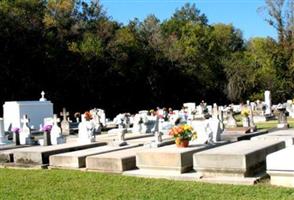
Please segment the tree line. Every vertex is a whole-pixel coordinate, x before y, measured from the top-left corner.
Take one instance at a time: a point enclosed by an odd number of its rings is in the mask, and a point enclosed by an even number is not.
[[[137,19],[132,20],[127,24],[122,24],[112,19],[105,11],[99,1],[65,0],[1,0],[0,5],[0,83],[1,89],[0,102],[12,100],[31,100],[38,99],[42,90],[47,93],[46,97],[54,103],[56,112],[64,106],[73,111],[81,111],[94,107],[104,108],[110,115],[128,111],[132,112],[157,106],[180,107],[183,102],[199,102],[203,100],[208,102],[221,104],[241,101],[263,99],[264,90],[270,90],[274,101],[283,101],[289,98],[293,99],[294,47],[294,5],[293,0],[265,0],[265,6],[259,10],[267,22],[277,30],[278,38],[252,38],[247,41],[243,38],[241,30],[230,24],[210,24],[206,15],[199,10],[196,5],[188,3],[177,9],[169,19],[161,21],[154,15],[150,15],[141,21]]]

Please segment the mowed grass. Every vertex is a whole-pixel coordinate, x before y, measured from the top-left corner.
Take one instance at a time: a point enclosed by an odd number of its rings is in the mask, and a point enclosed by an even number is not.
[[[294,189],[286,188],[274,187],[267,184],[261,184],[253,186],[222,185],[192,182],[176,181],[157,179],[148,179],[122,176],[118,175],[96,173],[66,170],[26,170],[0,169],[0,198],[5,200],[10,199],[64,199],[104,199],[108,200],[113,199],[169,199],[202,199],[223,200],[242,199],[246,200],[269,199],[294,199]]]
[[[272,120],[264,122],[256,123],[258,129],[269,129],[276,128],[278,123],[278,121],[276,120]],[[287,120],[290,128],[294,128],[294,119],[292,118],[288,118]]]

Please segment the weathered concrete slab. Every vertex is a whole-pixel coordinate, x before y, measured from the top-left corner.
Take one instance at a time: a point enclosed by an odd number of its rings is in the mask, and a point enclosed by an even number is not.
[[[50,163],[49,162],[49,156],[62,153],[80,150],[90,148],[101,146],[107,144],[104,142],[97,142],[88,144],[71,143],[67,143],[58,145],[48,146],[40,146],[17,149],[13,150],[14,163],[19,164],[41,165],[42,165]]]
[[[204,176],[231,176],[250,177],[256,174],[260,173],[265,172],[266,164],[266,156],[271,153],[279,150],[285,148],[285,143],[280,141],[273,141],[269,140],[261,141],[252,141],[242,141],[226,145],[212,149],[200,152],[193,155],[194,161],[194,170],[203,175]]]
[[[167,170],[172,171],[175,173],[181,173],[192,170],[193,164],[193,155],[194,153],[209,149],[217,146],[218,145],[222,145],[223,143],[215,145],[191,145],[186,148],[179,148],[174,145],[170,145],[166,146],[156,149],[152,149],[141,151],[136,154],[136,164],[139,169],[146,169]]]
[[[13,162],[13,149],[8,149],[10,150],[4,150],[0,152],[0,163],[6,163]]]
[[[260,180],[265,178],[266,174],[256,176],[252,177],[247,177],[243,178],[239,177],[207,177],[205,178],[201,177],[197,177],[198,174],[194,171],[186,172],[188,173],[177,174],[171,171],[155,170],[146,170],[136,169],[134,170],[126,171],[122,173],[123,175],[128,176],[142,177],[149,178],[156,178],[173,180],[188,181],[201,182],[219,184],[249,185],[253,185],[259,182]]]
[[[8,145],[0,145],[0,152],[6,150],[10,150],[19,148],[30,147],[27,145],[20,145],[10,144]]]
[[[113,152],[98,155],[90,156],[86,158],[86,166],[87,170],[91,170],[102,171],[107,172],[120,173],[127,170],[135,169],[136,167],[136,153],[143,150],[146,150],[146,147],[139,147],[135,148],[127,149],[124,150]]]
[[[287,147],[290,146],[292,146],[294,143],[294,129],[288,129],[286,130],[279,130],[275,131],[265,134],[250,138],[252,139],[250,140],[270,140],[281,141],[285,141]]]
[[[267,165],[267,172],[270,176],[271,184],[274,185],[289,187],[294,187],[294,159],[293,154],[294,156],[294,146],[292,146],[281,150],[268,155],[266,159]]]
[[[96,135],[96,141],[99,142],[108,142],[106,143],[113,142],[116,138],[117,140],[117,135],[113,134],[102,134],[100,135]],[[132,133],[128,133],[125,136],[125,138],[127,141],[131,140],[135,140],[145,138],[149,138],[153,137],[153,134],[148,134]]]
[[[224,141],[237,142],[235,141],[249,140],[253,137],[261,135],[268,133],[268,131],[266,130],[262,130],[258,131],[250,133],[245,133],[247,134],[241,133],[225,133],[221,134],[221,140]]]
[[[103,146],[82,150],[71,152],[63,153],[50,156],[49,160],[50,162],[49,163],[51,168],[81,168],[86,166],[86,157],[94,155],[106,153],[115,151],[119,151],[119,152],[124,149],[135,148],[133,147],[137,147],[140,145],[130,145],[118,147],[107,145],[109,146]]]

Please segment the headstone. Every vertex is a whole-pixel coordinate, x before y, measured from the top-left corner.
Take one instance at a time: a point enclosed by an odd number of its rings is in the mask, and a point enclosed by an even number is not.
[[[60,126],[59,128],[58,124],[60,121],[60,119],[56,117],[58,116],[54,114],[53,120],[53,124],[50,135],[51,135],[51,141],[52,145],[62,144],[65,143],[65,139],[63,135],[62,137],[62,132]]]
[[[28,124],[29,123],[29,119],[28,119],[27,115],[24,115],[22,120],[21,121],[23,124],[22,128],[20,132],[20,144],[23,145],[32,145],[33,143],[33,141],[31,137],[32,137],[31,135],[31,131]]]
[[[231,108],[228,112],[228,118],[226,126],[226,128],[236,128],[237,127],[237,123],[236,120],[233,115],[233,111]]]
[[[277,109],[279,112],[278,121],[277,128],[288,128],[289,126],[287,120],[286,112],[286,108],[285,105],[281,104],[279,104],[277,108]]]
[[[212,132],[212,142],[215,142],[213,143],[220,141],[221,141],[221,135],[222,131],[220,127],[220,123],[221,124],[219,120],[216,118],[211,118],[208,120],[210,128]]]
[[[70,129],[69,120],[68,122],[67,118],[69,115],[69,111],[68,113],[64,107],[63,110],[60,114],[63,118],[62,122],[61,123],[62,134],[65,135],[69,135],[70,133]]]
[[[265,110],[265,115],[272,115],[271,106],[272,106],[271,103],[271,95],[270,90],[269,92],[268,90],[264,92],[265,100],[265,107],[266,105]]]
[[[89,119],[85,119],[85,115],[82,115],[82,122],[79,124],[78,129],[78,142],[82,144],[86,144],[90,143],[95,142],[95,133],[94,135],[95,126],[93,122]]]
[[[7,144],[8,142],[7,138],[5,137],[4,124],[3,118],[0,118],[0,145]]]
[[[220,122],[220,128],[223,132],[225,126],[224,123],[224,115],[223,106],[219,106],[218,114],[218,118]]]

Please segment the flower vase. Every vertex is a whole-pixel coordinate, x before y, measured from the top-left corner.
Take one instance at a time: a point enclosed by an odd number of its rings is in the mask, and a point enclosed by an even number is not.
[[[44,131],[44,144],[42,145],[47,146],[51,145],[51,141],[50,132],[48,131]]]
[[[182,139],[178,138],[176,138],[175,142],[177,147],[184,148],[188,147],[189,145],[189,140]]]
[[[250,126],[249,121],[249,117],[243,117],[242,121],[243,125],[243,127],[247,127],[246,128]]]
[[[19,132],[13,132],[13,141],[15,144],[16,145],[20,145],[20,143]]]

